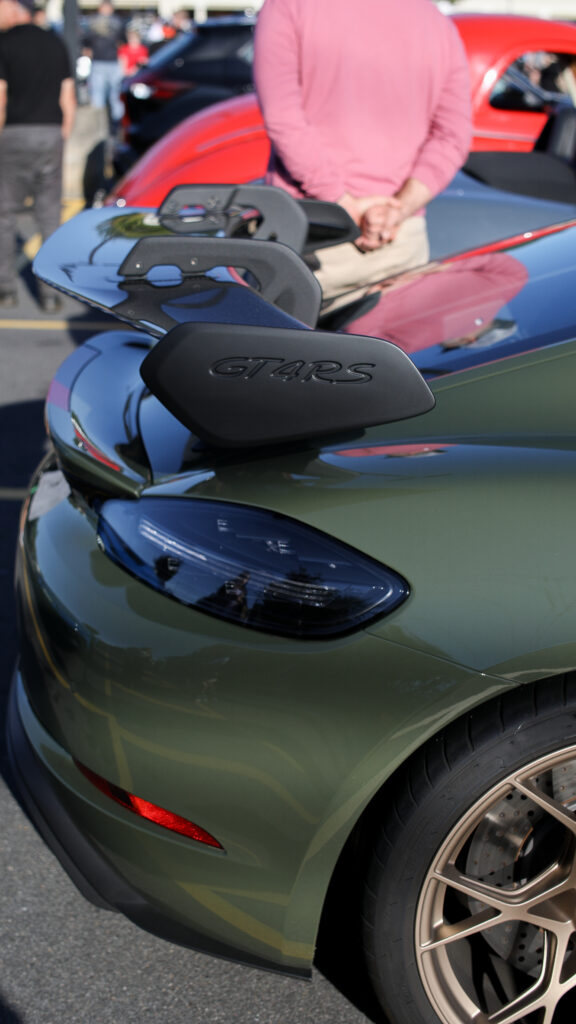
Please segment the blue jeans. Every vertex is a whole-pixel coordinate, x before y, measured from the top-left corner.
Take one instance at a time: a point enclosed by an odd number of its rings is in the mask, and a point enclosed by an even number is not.
[[[117,61],[93,61],[91,71],[89,86],[91,105],[95,107],[104,108],[108,105],[110,110],[110,117],[113,122],[118,122],[122,119],[124,112],[124,106],[120,96],[120,91],[123,74],[122,65]]]

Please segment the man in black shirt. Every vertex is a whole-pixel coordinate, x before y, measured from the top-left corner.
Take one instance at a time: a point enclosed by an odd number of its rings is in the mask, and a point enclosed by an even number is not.
[[[89,84],[91,105],[95,107],[104,108],[109,107],[112,126],[115,128],[123,117],[124,106],[120,96],[123,69],[118,57],[118,47],[127,41],[123,21],[114,13],[114,9],[110,0],[101,0],[97,14],[90,19],[89,26],[82,39],[83,52],[92,58],[92,66]]]
[[[15,265],[17,228],[17,216],[27,198],[32,196],[36,221],[43,240],[58,227],[61,217],[63,142],[71,132],[76,107],[75,86],[65,45],[53,32],[44,30],[33,23],[34,0],[0,0],[0,308],[6,309],[17,305],[17,278]],[[40,303],[47,312],[56,312],[60,305],[58,297],[39,282]]]

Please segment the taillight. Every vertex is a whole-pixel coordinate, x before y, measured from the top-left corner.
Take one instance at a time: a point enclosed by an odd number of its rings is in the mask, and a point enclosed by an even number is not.
[[[141,82],[136,82],[129,85],[129,90],[136,99],[141,100],[145,100],[151,98],[155,92],[154,88],[147,83]]]
[[[99,543],[109,557],[147,585],[177,601],[236,624],[281,635],[303,638],[333,637],[349,632],[395,609],[409,594],[408,584],[398,573],[326,534],[287,517],[241,505],[191,499],[147,498],[137,501],[109,500],[102,505],[98,528]]]

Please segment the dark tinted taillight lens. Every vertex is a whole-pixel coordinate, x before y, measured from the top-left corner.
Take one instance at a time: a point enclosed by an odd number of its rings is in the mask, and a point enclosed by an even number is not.
[[[239,505],[184,499],[145,498],[135,502],[112,500],[103,504],[99,525],[99,542],[110,558],[148,585],[182,603],[242,625],[282,635],[309,638],[338,635],[354,630],[397,607],[408,595],[408,584],[399,574],[321,532],[284,516]]]

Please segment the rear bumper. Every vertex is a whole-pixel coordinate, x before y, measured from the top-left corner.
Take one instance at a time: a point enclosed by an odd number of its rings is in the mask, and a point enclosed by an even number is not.
[[[17,791],[31,820],[44,840],[81,893],[91,902],[100,908],[119,911],[141,928],[165,940],[215,956],[270,970],[277,970],[296,977],[309,978],[310,972],[304,969],[284,967],[237,949],[171,919],[129,883],[85,835],[68,809],[60,781],[53,776],[27,730],[25,722],[34,721],[38,734],[43,731],[30,706],[17,667],[12,682],[7,720],[7,737],[10,766]],[[60,747],[59,755],[72,761]]]
[[[112,910],[115,902],[121,895],[122,886],[117,885],[112,871],[78,829],[59,798],[47,771],[35,754],[24,727],[19,708],[19,698],[25,700],[17,668],[11,686],[7,719],[7,743],[10,767],[18,794],[28,814],[41,836],[60,862],[76,886],[89,901],[102,908]],[[125,897],[131,892],[126,886]]]

